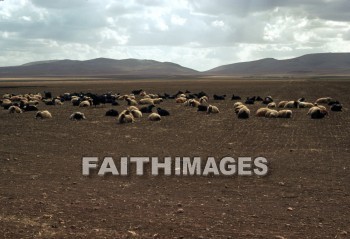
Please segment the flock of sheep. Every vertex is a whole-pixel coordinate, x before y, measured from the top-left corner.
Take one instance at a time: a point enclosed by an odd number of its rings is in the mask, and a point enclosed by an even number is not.
[[[154,108],[165,100],[174,100],[177,104],[181,104],[185,106],[197,108],[197,111],[202,111],[208,114],[216,114],[220,112],[217,106],[209,104],[209,97],[205,92],[193,93],[188,91],[184,92],[180,91],[173,95],[167,94],[149,94],[142,90],[133,90],[130,94],[116,94],[108,93],[99,95],[90,93],[65,93],[54,98],[50,92],[32,94],[4,94],[0,100],[1,106],[10,113],[21,113],[25,111],[36,111],[35,119],[49,119],[53,117],[48,110],[39,111],[37,106],[40,102],[46,105],[61,105],[65,102],[70,102],[73,106],[82,107],[86,107],[97,106],[103,104],[119,105],[118,102],[125,101],[128,106],[120,114],[117,110],[111,109],[106,112],[105,116],[117,117],[119,123],[134,123],[135,119],[143,117],[143,114],[148,114],[149,121],[160,121],[162,118],[170,115],[168,110],[157,107],[156,112],[152,112]],[[247,119],[252,115],[248,106],[260,101],[264,107],[258,109],[255,114],[256,117],[277,118],[291,118],[293,114],[292,109],[305,108],[309,108],[308,115],[313,119],[320,119],[330,114],[326,107],[327,105],[331,111],[342,111],[342,104],[338,101],[330,97],[325,97],[317,99],[315,103],[307,102],[302,98],[296,100],[275,102],[270,95],[264,98],[258,97],[247,97],[244,103],[240,102],[241,97],[233,95],[231,100],[236,101],[233,105],[233,110],[239,119]],[[69,116],[71,120],[83,120],[87,118],[82,112],[75,112]],[[226,95],[218,95],[214,94],[213,99],[215,101],[226,100]]]

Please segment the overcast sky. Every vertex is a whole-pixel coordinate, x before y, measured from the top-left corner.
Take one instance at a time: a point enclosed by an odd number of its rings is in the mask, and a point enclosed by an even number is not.
[[[82,60],[103,57],[118,59],[133,58],[174,62],[198,70],[207,70],[219,65],[270,57],[281,59],[294,57],[309,53],[326,52],[350,52],[350,0],[199,0],[52,0],[2,0],[0,4],[0,66],[16,65],[33,61],[55,59],[73,59]]]

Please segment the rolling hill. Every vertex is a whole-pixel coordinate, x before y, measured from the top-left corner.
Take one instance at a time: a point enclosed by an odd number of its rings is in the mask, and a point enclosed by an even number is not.
[[[350,75],[350,53],[319,53],[317,54],[310,54],[290,59],[282,60],[278,60],[271,58],[267,58],[255,61],[245,62],[220,66],[204,72],[204,74],[215,75],[242,75],[246,76],[248,75],[252,76],[259,75]]]

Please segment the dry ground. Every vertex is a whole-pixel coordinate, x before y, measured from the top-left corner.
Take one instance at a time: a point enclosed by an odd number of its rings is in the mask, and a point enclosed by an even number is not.
[[[238,120],[233,113],[231,100],[211,102],[220,108],[221,113],[217,115],[206,115],[168,100],[160,105],[170,111],[173,115],[158,122],[151,122],[145,117],[133,124],[118,125],[115,119],[105,117],[104,112],[110,108],[121,110],[124,106],[77,109],[67,102],[62,106],[51,106],[39,105],[39,109],[48,109],[54,115],[52,120],[43,121],[34,119],[34,112],[27,112],[20,115],[11,115],[0,109],[0,238],[210,238],[350,238],[350,144],[350,81],[304,80],[285,81],[233,80],[216,80],[134,81],[105,81],[69,82],[49,81],[31,82],[0,82],[0,93],[22,93],[51,91],[55,94],[78,91],[101,93],[109,91],[125,93],[140,88],[152,93],[174,93],[179,90],[204,91],[210,94],[237,94],[243,97],[257,95],[263,96],[271,95],[277,100],[295,99],[304,96],[311,102],[322,96],[333,96],[344,104],[344,112],[332,112],[326,119],[312,120],[306,115],[307,109],[293,110],[293,119],[269,119],[252,117],[247,120]],[[111,157],[130,156],[195,156],[220,158],[224,156],[263,156],[268,159],[270,172],[267,177],[201,177],[131,176],[85,177],[81,176],[81,160],[83,156]],[[88,119],[80,123],[68,120],[69,115],[76,110],[84,111]],[[262,105],[258,104],[249,107],[254,112]],[[183,208],[183,213],[178,213],[179,208]]]

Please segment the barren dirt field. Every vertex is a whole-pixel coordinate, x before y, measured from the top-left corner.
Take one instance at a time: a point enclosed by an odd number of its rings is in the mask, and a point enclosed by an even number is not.
[[[350,238],[350,81],[342,80],[222,80],[218,79],[200,80],[175,80],[159,81],[136,80],[120,81],[46,81],[0,82],[0,95],[7,93],[24,93],[51,91],[55,96],[66,92],[125,93],[141,88],[150,93],[175,93],[180,90],[194,92],[205,91],[209,96],[227,94],[226,101],[215,101],[210,98],[209,103],[219,107],[221,113],[209,115],[179,104],[175,104],[175,100],[166,100],[159,106],[170,111],[171,115],[158,122],[150,122],[146,115],[132,124],[117,124],[116,118],[103,116],[110,107],[121,111],[126,108],[126,101],[120,101],[120,106],[105,106],[85,108],[73,107],[69,101],[60,106],[47,106],[41,102],[37,107],[41,110],[48,109],[54,117],[49,120],[34,120],[35,112],[26,112],[22,114],[9,114],[6,110],[0,109],[0,238],[260,238]],[[219,159],[225,156],[266,157],[269,163],[269,173],[266,177],[248,176],[185,176],[112,176],[100,177],[96,173],[88,177],[82,175],[82,156],[112,157],[116,160],[123,156],[172,156],[198,156],[205,158],[212,156]],[[233,113],[232,93],[241,96],[243,100],[248,96],[272,96],[275,101],[303,98],[313,103],[319,97],[330,96],[343,103],[343,112],[331,112],[325,119],[313,120],[307,114],[308,109],[293,109],[293,117],[289,119],[271,119],[254,117],[255,111],[262,106],[261,101],[249,106],[253,116],[246,120],[239,119]],[[68,116],[75,111],[85,112],[87,121],[71,121]]]

